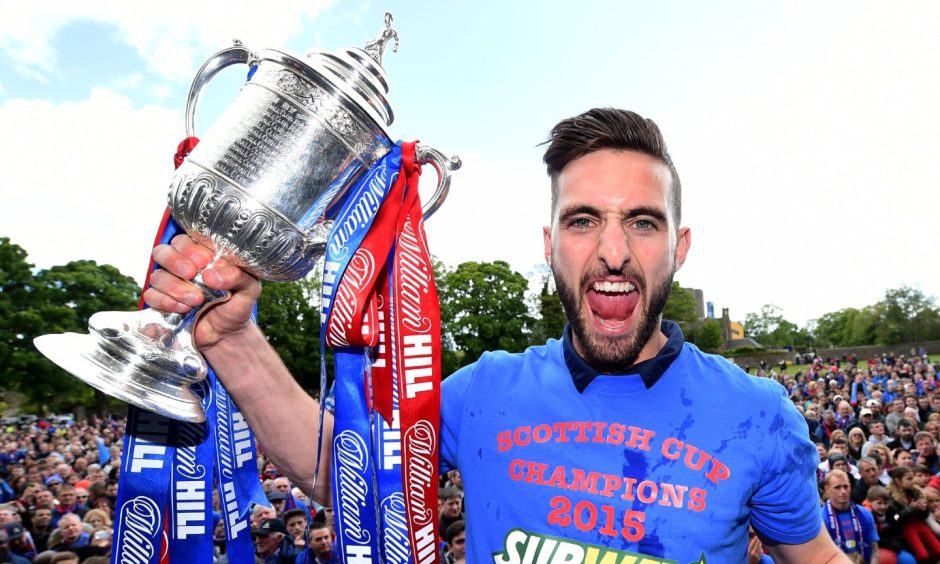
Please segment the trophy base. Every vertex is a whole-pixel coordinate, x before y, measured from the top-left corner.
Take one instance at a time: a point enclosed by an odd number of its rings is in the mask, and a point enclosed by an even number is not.
[[[205,421],[205,415],[199,398],[189,389],[189,385],[203,379],[206,374],[206,363],[192,345],[188,333],[180,330],[179,316],[163,315],[151,309],[135,312],[102,312],[94,314],[89,322],[90,334],[69,333],[44,335],[34,339],[34,344],[40,352],[59,366],[81,380],[106,394],[146,410],[180,421],[199,423]]]

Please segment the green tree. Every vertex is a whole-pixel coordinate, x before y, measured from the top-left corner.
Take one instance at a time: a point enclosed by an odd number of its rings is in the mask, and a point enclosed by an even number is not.
[[[532,325],[532,335],[531,344],[536,345],[544,344],[549,339],[553,338],[557,339],[561,337],[567,321],[559,296],[548,279],[544,279],[540,293],[535,298],[535,307],[537,314]]]
[[[305,279],[288,283],[265,283],[258,301],[258,322],[268,341],[277,352],[293,376],[304,389],[312,392],[320,387],[320,284],[318,276],[314,275]]]
[[[487,262],[465,262],[444,274],[440,290],[442,323],[457,349],[464,354],[459,360],[461,367],[476,360],[486,351],[499,349],[514,352],[523,350],[529,342],[529,333],[532,323],[526,304],[527,278],[512,270],[505,261]]]
[[[929,338],[940,332],[940,320],[934,298],[926,296],[922,291],[905,285],[898,288],[887,290],[883,299],[875,305],[875,310],[879,318],[877,327],[875,331],[879,344],[894,344],[912,342]]]
[[[683,324],[690,325],[695,323],[699,320],[698,316],[697,307],[693,293],[681,287],[679,281],[673,281],[671,287],[669,295],[663,311],[663,318],[677,322],[681,327]]]
[[[808,346],[812,338],[808,331],[785,319],[780,308],[770,303],[762,307],[760,313],[748,313],[745,318],[745,333],[762,345],[768,347],[803,347]]]
[[[713,319],[706,319],[695,327],[687,336],[687,340],[698,346],[702,350],[706,352],[717,352],[724,342],[719,320]]]
[[[13,387],[29,379],[41,357],[32,346],[32,338],[41,334],[45,321],[36,309],[40,302],[37,291],[35,279],[32,272],[33,265],[27,262],[27,251],[6,237],[0,239],[0,380],[3,386]]]

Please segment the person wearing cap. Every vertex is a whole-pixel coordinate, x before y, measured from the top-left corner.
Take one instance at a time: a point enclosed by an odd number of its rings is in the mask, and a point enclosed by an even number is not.
[[[36,549],[31,543],[26,530],[20,522],[7,524],[4,528],[8,537],[8,548],[11,553],[29,559],[36,555]]]
[[[255,546],[255,553],[262,560],[263,564],[294,564],[297,555],[300,551],[295,549],[283,521],[277,518],[264,520],[259,527],[252,530],[252,536]]]
[[[6,528],[0,526],[0,562],[12,564],[30,564],[30,560],[12,552],[9,547],[9,537]]]
[[[277,517],[281,517],[285,509],[287,499],[287,495],[280,491],[274,490],[267,494],[267,498],[274,509]]]

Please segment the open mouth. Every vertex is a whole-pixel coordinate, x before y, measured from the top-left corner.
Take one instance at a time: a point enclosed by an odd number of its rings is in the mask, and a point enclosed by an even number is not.
[[[593,319],[599,330],[607,332],[613,332],[627,330],[632,324],[633,314],[639,301],[639,293],[633,283],[626,281],[595,281],[586,292],[586,300]]]

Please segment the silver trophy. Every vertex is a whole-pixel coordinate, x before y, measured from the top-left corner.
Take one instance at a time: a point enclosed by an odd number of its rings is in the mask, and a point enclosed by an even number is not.
[[[381,60],[386,46],[392,40],[397,51],[399,34],[391,27],[392,17],[386,12],[383,32],[362,49],[350,48],[337,53],[310,51],[303,59],[271,49],[252,52],[238,42],[212,56],[198,71],[189,93],[186,111],[186,134],[193,137],[195,108],[203,87],[220,69],[243,62],[253,69],[243,89],[176,172],[167,198],[174,220],[194,239],[215,249],[217,255],[268,281],[295,281],[307,275],[324,251],[331,209],[357,179],[394,146],[385,128],[394,120],[387,98],[388,86]],[[182,421],[201,422],[206,419],[199,400],[189,387],[207,376],[207,363],[193,345],[191,330],[200,311],[183,315],[144,310],[136,312],[98,312],[89,319],[89,334],[46,334],[35,339],[36,348],[59,366],[107,394],[137,406]],[[427,146],[417,146],[417,161],[432,165],[438,173],[438,186],[422,211],[427,218],[445,199],[450,181],[448,171],[458,169],[461,162]],[[198,276],[195,281],[210,302],[227,296],[204,286]]]

